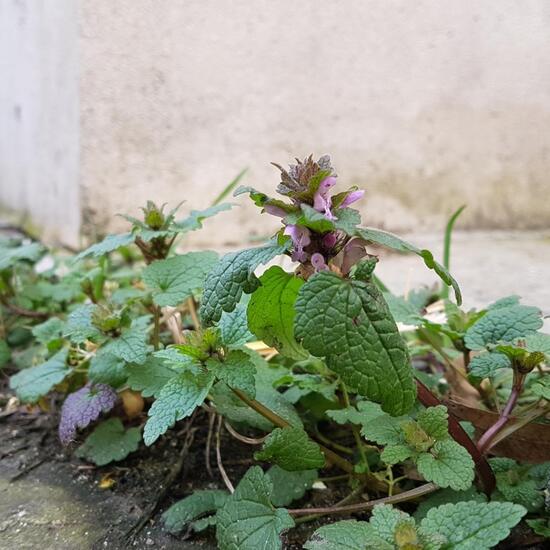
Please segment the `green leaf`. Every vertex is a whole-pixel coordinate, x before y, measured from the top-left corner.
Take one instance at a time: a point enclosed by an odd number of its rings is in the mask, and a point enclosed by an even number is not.
[[[302,203],[301,206],[301,211],[291,213],[285,217],[284,221],[286,225],[299,225],[308,228],[317,233],[325,233],[335,229],[334,223],[323,214],[317,211],[309,205]]]
[[[220,320],[217,325],[220,330],[222,343],[226,346],[241,346],[254,339],[254,337],[248,328],[247,315],[247,306],[241,303],[230,313],[224,312],[222,315]]]
[[[167,382],[159,393],[158,397],[149,410],[147,422],[144,429],[144,442],[148,446],[154,442],[178,421],[190,415],[203,402],[211,388],[214,378],[211,373],[203,373],[196,375],[190,372],[183,372]]]
[[[487,313],[476,322],[467,330],[464,340],[467,347],[472,350],[482,350],[489,344],[495,344],[501,341],[510,342],[519,337],[524,337],[534,333],[541,328],[543,323],[540,310],[535,307],[519,305],[510,305],[488,310]]]
[[[177,306],[190,296],[194,290],[201,288],[206,276],[218,260],[218,254],[209,250],[199,252],[192,252],[162,260],[158,260],[153,262],[142,271],[143,282],[152,289],[153,301],[159,306]]]
[[[118,387],[125,383],[127,378],[127,374],[124,361],[113,355],[104,351],[104,348],[100,348],[96,354],[91,360],[88,372],[88,377],[92,382],[106,384],[114,388]]]
[[[109,353],[122,360],[131,363],[143,364],[147,358],[147,354],[151,347],[147,343],[147,333],[138,327],[133,327],[128,329],[123,329],[120,335],[110,340],[103,348],[105,353]]]
[[[550,520],[546,519],[529,519],[525,521],[533,530],[537,534],[550,539]]]
[[[419,248],[388,232],[372,228],[357,228],[356,235],[372,243],[405,253],[413,253],[421,257],[428,268],[433,269],[436,273],[447,286],[452,286],[454,290],[456,300],[458,305],[462,304],[462,295],[458,283],[442,265],[434,260],[433,255],[429,250]]]
[[[496,375],[498,370],[505,368],[511,368],[511,362],[509,358],[502,353],[496,352],[486,352],[475,356],[471,360],[469,367],[470,373],[474,376],[481,378],[490,378]]]
[[[530,387],[530,389],[534,395],[550,401],[550,375],[546,372],[542,378],[538,378]]]
[[[227,254],[217,263],[207,277],[204,286],[204,290],[200,313],[204,324],[209,325],[220,319],[223,311],[229,312],[233,311],[239,302],[243,293],[250,294],[256,290],[260,284],[259,279],[254,275],[254,271],[259,265],[267,263],[276,256],[283,254],[289,245],[278,245],[272,243],[264,246]]]
[[[294,427],[286,427],[273,430],[264,443],[261,451],[256,452],[254,455],[255,460],[272,462],[285,470],[294,471],[322,468],[325,463],[325,458],[318,445],[309,438],[307,434],[303,429]]]
[[[49,392],[53,387],[63,381],[70,371],[66,364],[68,353],[68,349],[63,349],[50,358],[44,363],[38,366],[26,368],[11,377],[10,382],[10,388],[14,390],[21,401],[27,403],[34,403]]]
[[[128,375],[127,385],[133,390],[141,392],[143,397],[159,396],[161,390],[168,382],[178,374],[178,370],[174,365],[154,356],[149,356],[143,365],[131,364],[126,365],[126,371]]]
[[[138,449],[141,438],[141,432],[139,427],[130,428],[125,430],[121,420],[118,418],[111,418],[99,424],[94,430],[86,439],[83,445],[76,451],[76,455],[81,458],[85,458],[100,466],[125,459],[130,453],[134,452]]]
[[[375,534],[383,540],[390,544],[394,544],[395,538],[396,530],[401,523],[405,522],[414,525],[414,520],[407,514],[389,505],[376,505],[373,509],[369,523]]]
[[[217,538],[219,550],[282,550],[282,543],[280,537],[282,532],[294,527],[294,521],[285,509],[273,507],[270,501],[272,490],[272,484],[270,478],[257,466],[250,468],[240,482],[235,491],[227,500],[224,506],[217,513]]]
[[[515,461],[511,459],[497,458],[492,458],[489,462],[495,474],[497,491],[503,496],[505,500],[524,506],[529,512],[533,512],[541,508],[544,504],[544,495],[540,482],[536,476],[532,476],[530,469],[520,465]]]
[[[350,235],[354,234],[357,228],[356,226],[361,223],[361,216],[358,210],[346,207],[342,209],[337,208],[333,210],[333,214],[335,215],[336,219],[334,222],[336,229],[339,229]]]
[[[135,239],[135,234],[127,232],[129,233],[117,234],[113,234],[109,235],[99,243],[96,243],[78,254],[74,259],[75,262],[83,259],[87,257],[92,256],[97,258],[124,246],[127,246],[133,243]]]
[[[175,503],[162,514],[162,519],[167,530],[171,533],[175,534],[185,529],[189,523],[193,522],[203,515],[215,512],[224,505],[229,495],[228,492],[220,490],[198,490],[189,496]]]
[[[541,352],[545,354],[550,359],[550,335],[543,333],[536,333],[530,335],[525,338],[525,346],[527,351],[532,353],[535,352]]]
[[[393,465],[404,461],[412,456],[413,452],[409,446],[402,444],[397,445],[389,445],[385,447],[380,456],[383,462],[389,465]]]
[[[420,427],[425,431],[427,435],[437,440],[444,440],[449,438],[448,429],[448,415],[447,408],[442,405],[431,407],[429,407],[421,411],[417,416],[417,421]]]
[[[474,464],[470,455],[466,449],[453,440],[446,440],[442,441],[437,441],[430,450],[431,451],[422,453],[416,458],[416,463],[418,471],[427,481],[431,481],[444,488],[449,487],[455,490],[464,490],[470,487],[474,478]]]
[[[380,445],[402,445],[405,441],[401,423],[409,418],[405,416],[395,418],[386,413],[384,413],[379,405],[368,401],[358,401],[357,408],[351,407],[339,410],[331,410],[327,411],[327,415],[338,423],[343,424],[349,422],[362,426],[361,434],[367,439]]]
[[[389,292],[384,292],[383,296],[395,321],[412,326],[419,326],[423,323],[423,319],[414,305],[402,297],[396,296]]]
[[[281,354],[297,360],[305,359],[309,355],[296,341],[294,334],[295,304],[298,292],[303,284],[303,280],[288,273],[278,266],[273,266],[260,277],[261,287],[254,292],[250,300],[247,311],[249,328],[258,338],[267,344],[276,348]]]
[[[312,486],[318,476],[317,470],[288,471],[283,469],[276,465],[274,465],[266,472],[271,480],[273,489],[271,501],[275,507],[288,506],[292,501],[301,499]]]
[[[374,283],[354,280],[344,280],[334,273],[323,271],[314,275],[300,289],[296,305],[295,333],[297,338],[309,352],[318,357],[324,357],[330,369],[337,373],[350,388],[374,401],[380,402],[383,409],[393,415],[399,415],[408,412],[415,402],[416,388],[406,345],[400,335],[383,297]]]
[[[50,317],[48,320],[33,327],[31,332],[39,342],[47,346],[52,341],[61,339],[61,337],[65,323],[57,317]]]
[[[7,363],[10,360],[11,356],[11,352],[10,348],[5,340],[1,339],[3,340],[0,340],[0,369],[2,369]]]
[[[229,203],[220,203],[202,210],[192,210],[188,217],[175,223],[171,228],[174,232],[181,233],[197,230],[202,228],[204,220],[214,216],[221,212],[229,210],[234,206]]]
[[[527,512],[524,508],[515,504],[503,502],[482,503],[470,501],[444,505],[431,509],[421,523],[421,529],[444,536],[448,541],[444,548],[456,550],[483,550],[490,549],[508,536],[511,528],[515,526]]]
[[[316,530],[312,536],[304,545],[304,550],[364,550],[368,548],[376,548],[376,550],[393,550],[394,546],[382,540],[376,540],[374,531],[367,521],[345,520],[325,525]],[[367,542],[377,544],[377,546],[367,546]]]
[[[87,340],[95,340],[101,336],[101,332],[92,324],[92,314],[97,306],[91,304],[87,304],[79,307],[72,311],[67,318],[65,327],[63,331],[63,337],[68,338],[75,344],[79,344],[83,343]]]
[[[451,489],[442,489],[430,495],[420,503],[414,514],[415,521],[419,522],[425,517],[430,509],[446,504],[468,501],[472,501],[484,503],[487,502],[487,498],[483,493],[479,493],[476,488],[473,486],[468,489],[463,491],[455,491]]]
[[[501,298],[496,301],[487,308],[487,310],[491,310],[498,309],[502,307],[505,307],[519,305],[520,301],[520,297],[517,295],[512,295],[505,297]]]
[[[256,393],[255,382],[255,376],[256,368],[249,355],[245,352],[241,350],[230,350],[223,362],[213,359],[208,359],[206,363],[207,368],[220,380],[226,383],[229,387],[242,390],[249,398],[254,398]]]
[[[36,242],[14,246],[10,246],[11,243],[2,242],[4,243],[0,243],[0,271],[12,267],[17,262],[23,260],[31,262],[36,262],[45,253],[45,249],[41,244]]]

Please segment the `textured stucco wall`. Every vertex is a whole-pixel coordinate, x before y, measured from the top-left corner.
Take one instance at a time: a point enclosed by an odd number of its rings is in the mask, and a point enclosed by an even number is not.
[[[478,227],[548,227],[550,223],[550,62],[550,3],[546,1],[478,1],[284,0],[275,3],[265,0],[198,0],[157,2],[150,0],[83,0],[81,14],[82,180],[89,219],[104,226],[113,212],[128,211],[150,198],[173,203],[185,197],[193,207],[205,207],[227,181],[244,166],[251,168],[245,182],[267,191],[277,182],[277,174],[268,161],[284,163],[296,155],[331,153],[343,185],[358,184],[369,190],[364,206],[368,222],[399,230],[440,227],[453,207],[464,202],[469,205],[463,224]],[[215,223],[195,241],[209,240],[216,231],[229,241],[259,230],[250,207],[243,207]]]
[[[134,212],[148,198],[172,204],[187,198],[186,208],[204,208],[227,182],[244,167],[250,167],[245,182],[268,192],[277,182],[277,171],[268,165],[271,160],[284,164],[296,155],[331,153],[343,186],[358,184],[369,191],[363,207],[367,222],[397,230],[438,229],[455,206],[464,202],[470,206],[461,222],[464,227],[491,228],[550,227],[550,62],[550,3],[546,0],[417,0],[310,0],[273,2],[261,0],[0,0],[0,203],[32,211],[37,222],[73,241],[80,225],[78,204],[80,199],[84,230],[104,232],[125,223],[112,216],[118,212]],[[247,204],[209,224],[206,232],[190,237],[193,243],[210,243],[218,235],[226,245],[269,230]]]
[[[74,246],[78,245],[81,215],[78,173],[79,141],[78,71],[78,3],[72,0],[0,0],[0,206],[30,214],[34,223],[41,228],[41,236],[50,240],[59,240]]]

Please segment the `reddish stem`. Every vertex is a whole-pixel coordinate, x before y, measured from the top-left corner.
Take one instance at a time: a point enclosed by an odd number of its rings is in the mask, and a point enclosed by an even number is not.
[[[485,457],[481,452],[462,427],[456,418],[451,414],[449,414],[449,432],[453,439],[466,448],[474,461],[479,479],[483,487],[484,492],[489,495],[495,490],[496,481],[493,472]],[[426,407],[436,406],[442,404],[440,400],[423,384],[418,380],[416,380],[419,401]]]
[[[482,436],[477,443],[477,447],[481,453],[486,454],[492,446],[492,442],[496,436],[508,422],[510,420],[511,414],[523,389],[524,375],[520,374],[514,376],[514,383],[510,395],[506,404],[500,414],[499,418]]]

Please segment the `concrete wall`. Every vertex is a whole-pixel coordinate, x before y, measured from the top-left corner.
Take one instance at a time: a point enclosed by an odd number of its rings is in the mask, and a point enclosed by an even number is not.
[[[59,240],[77,246],[81,219],[80,202],[80,188],[78,179],[79,161],[78,44],[77,3],[71,0],[0,0],[0,205],[31,214],[33,223],[41,227],[41,236],[51,240]]]
[[[411,1],[357,0],[231,0],[74,0],[52,0],[46,4],[53,12],[68,4],[67,18],[73,17],[73,6],[79,4],[80,96],[80,173],[84,226],[87,231],[114,229],[125,223],[112,217],[116,212],[134,212],[148,198],[173,204],[187,198],[186,208],[206,207],[223,186],[246,165],[250,168],[245,182],[268,192],[277,182],[277,173],[268,162],[286,163],[295,156],[331,153],[344,187],[356,183],[369,191],[363,207],[366,222],[401,231],[440,228],[448,215],[458,204],[469,204],[461,225],[480,228],[533,228],[550,226],[550,62],[550,3],[546,0],[423,0]],[[225,244],[268,232],[270,226],[245,206],[210,223],[206,232],[192,236],[192,244],[208,244],[219,236]]]

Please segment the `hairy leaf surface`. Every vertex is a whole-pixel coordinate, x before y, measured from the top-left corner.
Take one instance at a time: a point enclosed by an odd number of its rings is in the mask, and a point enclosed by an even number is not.
[[[143,270],[142,277],[146,285],[152,289],[153,301],[159,306],[176,306],[180,304],[191,295],[193,291],[202,287],[206,276],[218,260],[218,254],[209,250],[199,252],[191,252],[184,255],[173,256],[167,259],[154,261]]]
[[[531,335],[541,328],[543,323],[540,310],[535,307],[520,305],[510,305],[491,309],[475,323],[466,332],[464,340],[467,347],[472,350],[482,350],[489,344],[494,344],[500,341],[511,342],[516,338]]]
[[[220,319],[223,311],[229,312],[233,311],[239,302],[243,292],[249,294],[255,291],[260,285],[258,278],[254,275],[254,271],[259,265],[267,263],[276,256],[284,253],[288,246],[271,243],[262,247],[253,248],[227,254],[217,263],[207,277],[204,286],[203,298],[200,311],[202,320],[206,325],[210,325]]]
[[[448,504],[429,510],[426,516],[421,523],[422,529],[444,536],[448,540],[447,547],[456,550],[483,550],[491,548],[509,535],[510,529],[516,525],[526,513],[525,508],[516,504],[501,502],[482,503],[469,501],[452,504]]]
[[[68,353],[68,349],[63,349],[39,366],[25,368],[10,378],[10,387],[14,390],[21,401],[27,403],[34,403],[49,392],[53,387],[63,381],[65,377],[69,374],[70,370],[66,364]]]
[[[274,508],[270,501],[272,490],[272,484],[270,478],[257,466],[250,468],[240,482],[235,491],[227,500],[224,506],[217,513],[217,539],[220,550],[282,550],[282,543],[280,537],[282,532],[294,526],[294,521],[284,508]]]
[[[143,438],[146,445],[151,445],[155,441],[178,421],[192,414],[196,407],[202,404],[212,385],[214,378],[213,373],[203,373],[198,375],[185,371],[171,379],[165,384],[159,393],[158,397],[149,410],[147,423],[145,425]]]
[[[295,332],[297,338],[310,353],[318,357],[325,357],[328,366],[352,389],[374,401],[380,402],[383,409],[393,415],[399,415],[408,412],[414,404],[416,391],[407,348],[401,336],[378,288],[371,282],[341,279],[334,272],[318,272],[306,282],[299,291],[296,307]]]
[[[295,304],[299,290],[304,283],[303,280],[288,273],[278,266],[273,266],[260,277],[261,286],[254,292],[250,300],[247,311],[249,328],[258,338],[267,344],[276,348],[281,354],[297,360],[303,359],[308,356],[307,352],[299,345],[294,336]]]
[[[286,427],[284,428],[277,428],[271,432],[265,441],[261,451],[256,452],[254,456],[256,460],[273,462],[285,470],[290,471],[297,471],[320,468],[324,466],[325,462],[325,458],[318,445],[309,438],[307,434],[303,429],[294,427]]]
[[[470,487],[474,478],[474,464],[470,455],[466,449],[452,439],[442,441],[437,441],[430,450],[430,452],[421,452],[416,460],[416,464],[419,472],[427,481],[431,481],[444,488],[449,487],[455,490],[464,490]]]
[[[162,515],[162,519],[167,530],[171,533],[177,533],[183,530],[192,522],[204,515],[215,512],[224,505],[229,495],[228,491],[216,490],[197,490],[190,495],[172,505]]]
[[[103,466],[112,462],[120,461],[126,458],[130,453],[134,452],[138,449],[141,438],[141,431],[139,427],[135,427],[125,430],[121,420],[118,418],[111,418],[99,424],[94,430],[86,439],[83,445],[76,451],[76,455],[81,458],[85,458],[99,466]]]
[[[271,501],[275,507],[288,506],[292,501],[300,499],[305,495],[306,491],[310,489],[318,476],[317,470],[288,471],[283,469],[276,465],[273,465],[266,473],[270,477],[273,487],[273,491],[271,497]]]

